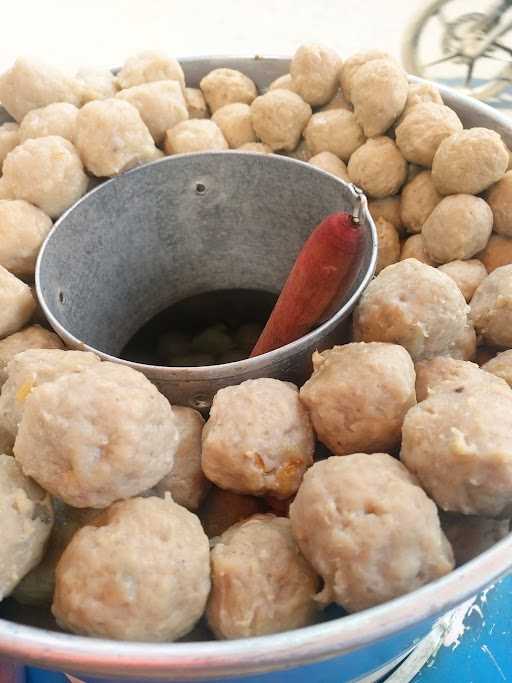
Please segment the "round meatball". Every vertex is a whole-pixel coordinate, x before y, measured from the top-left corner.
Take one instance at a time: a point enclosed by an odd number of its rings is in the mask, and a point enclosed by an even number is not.
[[[31,349],[63,349],[64,345],[57,335],[42,327],[36,324],[28,327],[0,341],[0,388],[7,379],[7,367],[10,361],[18,354]]]
[[[12,122],[8,122],[0,125],[0,175],[1,173],[4,160],[10,151],[11,151],[18,145],[20,141],[18,124]]]
[[[229,147],[234,148],[238,148],[247,143],[254,143],[257,139],[252,125],[251,114],[251,109],[249,105],[241,103],[232,103],[219,108],[213,115],[212,119],[219,127],[228,143]]]
[[[486,198],[494,216],[494,231],[499,234],[509,238],[512,237],[512,171],[508,171],[499,181],[488,190]]]
[[[335,94],[338,87],[338,78],[342,62],[338,54],[333,49],[311,43],[300,46],[295,53],[291,61],[290,68],[293,90],[312,106],[318,106],[326,104]]]
[[[512,392],[503,381],[504,387],[485,381],[481,381],[462,386],[462,391],[439,391],[409,411],[404,421],[402,435],[401,459],[410,471],[417,475],[424,489],[443,510],[492,517],[510,517],[512,513]]]
[[[482,370],[492,374],[504,380],[512,389],[512,350],[507,350],[497,355],[489,360],[482,366]]]
[[[484,250],[475,255],[484,265],[489,274],[499,267],[512,264],[512,239],[495,234],[491,234],[488,242]]]
[[[437,87],[432,82],[424,82],[422,83],[409,83],[408,90],[408,94],[405,108],[401,116],[401,121],[417,104],[430,103],[443,104],[443,100]]]
[[[315,155],[309,159],[309,163],[314,166],[328,172],[346,182],[349,183],[350,181],[347,168],[344,162],[331,152],[326,151]]]
[[[407,351],[398,345],[379,343],[352,343],[313,354],[314,373],[300,390],[300,399],[308,410],[318,438],[336,455],[345,455],[363,449],[369,453],[383,450],[392,450],[399,445],[403,419],[408,409],[415,404],[415,376],[413,363]]]
[[[183,91],[185,88],[185,79],[183,70],[177,60],[160,51],[143,51],[129,58],[122,67],[117,76],[117,80],[121,89],[125,89],[145,83],[170,80],[179,82]]]
[[[304,138],[313,155],[326,151],[334,154],[347,163],[354,151],[363,145],[365,141],[362,129],[358,123],[353,113],[342,109],[334,109],[313,114],[304,131]]]
[[[151,136],[138,111],[131,103],[115,98],[90,101],[80,110],[77,121],[76,145],[81,155],[85,166],[89,172],[98,177],[106,177],[115,175],[141,164],[155,159],[158,151]]]
[[[35,264],[40,247],[52,227],[52,221],[44,212],[29,203],[22,200],[0,200],[0,264],[14,274],[20,276],[34,276]]]
[[[199,512],[199,516],[204,529],[209,538],[214,538],[223,534],[224,532],[235,524],[253,515],[263,511],[265,506],[262,498],[238,494],[212,486],[208,495]]]
[[[291,74],[288,73],[273,80],[268,86],[267,90],[282,89],[289,90],[293,92],[296,92],[293,85],[292,78]]]
[[[202,466],[206,477],[220,487],[240,493],[259,495],[270,494],[280,498],[288,498],[297,490],[305,470],[312,462],[314,447],[313,431],[307,414],[300,402],[297,388],[293,384],[269,378],[259,378],[219,390],[213,400],[209,418],[203,431]]]
[[[78,70],[75,76],[81,87],[82,102],[84,103],[99,99],[105,99],[114,97],[118,90],[117,78],[109,69],[93,67],[85,67]]]
[[[217,539],[211,553],[212,588],[206,613],[209,627],[217,638],[228,639],[260,636],[299,628],[314,622],[318,609],[314,598],[319,586],[319,578],[301,554],[292,535],[289,519],[266,514],[256,515],[232,527]]]
[[[22,143],[28,139],[51,136],[59,136],[73,142],[75,137],[77,116],[79,111],[77,107],[69,103],[62,102],[48,105],[44,108],[32,110],[25,116],[20,125],[19,132],[20,142]]]
[[[418,174],[403,187],[401,195],[401,217],[403,224],[409,233],[417,233],[421,232],[423,226],[426,221],[434,209],[441,202],[442,197],[435,188],[430,171],[423,171]]]
[[[453,279],[461,291],[466,301],[469,302],[477,288],[487,275],[487,272],[484,265],[478,259],[472,259],[467,261],[455,260],[442,265],[439,269]]]
[[[432,173],[433,181],[438,191],[443,195],[456,194],[479,194],[503,177],[507,169],[509,158],[507,150],[498,133],[484,128],[471,128],[449,136],[439,145],[432,164]]]
[[[387,267],[371,282],[361,298],[354,317],[354,330],[356,340],[367,341],[381,341],[399,344],[405,347],[415,361],[446,353],[454,342],[462,336],[467,324],[468,307],[459,289],[447,275],[414,259],[408,259]]]
[[[163,142],[166,131],[182,121],[188,120],[188,112],[182,89],[178,81],[168,80],[140,84],[121,91],[115,97],[127,101],[136,108],[156,143],[159,144]]]
[[[508,348],[512,347],[512,265],[498,268],[485,278],[477,289],[471,301],[471,314],[475,328],[484,343],[495,346]]]
[[[187,87],[185,90],[185,100],[190,120],[191,119],[200,119],[209,118],[209,113],[207,104],[201,91],[199,88],[191,88]]]
[[[473,324],[469,321],[459,336],[443,354],[452,358],[462,360],[473,360],[475,357],[477,349],[477,339],[475,330]]]
[[[343,93],[339,90],[330,101],[320,108],[320,111],[325,111],[342,109],[343,110],[352,111],[352,107],[350,103],[346,99],[343,95]]]
[[[306,143],[305,140],[302,139],[299,143],[296,148],[286,155],[290,157],[301,161],[308,162],[312,156],[313,156]]]
[[[393,58],[387,52],[379,50],[372,50],[354,54],[343,62],[340,72],[340,79],[341,89],[344,96],[350,103],[352,100],[352,93],[351,91],[352,81],[355,74],[360,67],[371,61],[386,59],[393,61]]]
[[[269,146],[264,143],[253,142],[251,143],[244,143],[240,148],[239,146],[238,151],[259,153],[262,154],[272,154],[272,150]]]
[[[311,117],[312,111],[310,105],[303,101],[301,97],[291,91],[276,89],[256,98],[251,105],[251,114],[253,126],[256,134],[262,141],[270,146],[273,151],[280,150],[291,152],[297,147],[302,133]]]
[[[373,199],[368,202],[368,209],[374,221],[377,221],[380,217],[393,225],[397,231],[401,232],[403,227],[400,212],[401,214],[401,198],[399,194],[381,199]]]
[[[400,259],[401,261],[409,259],[414,259],[426,264],[424,265],[434,266],[434,263],[427,253],[424,247],[424,243],[421,234],[416,234],[406,238],[402,244]]]
[[[446,263],[459,259],[464,260],[472,257],[486,246],[492,231],[493,218],[491,209],[483,199],[471,195],[459,194],[443,198],[435,208],[425,222],[422,229],[422,235],[425,248],[430,257],[437,263]]]
[[[32,481],[23,475],[21,469],[12,457],[0,453],[0,516],[2,520],[2,539],[0,561],[0,600],[9,595],[22,578],[41,561],[47,540],[52,528],[53,514],[50,497]]]
[[[452,134],[462,131],[463,127],[459,118],[453,110],[441,104],[430,102],[424,102],[413,107],[407,114],[396,130],[396,143],[405,159],[421,166],[431,167],[434,156],[441,142]]]
[[[417,401],[420,402],[432,395],[441,392],[452,392],[459,393],[465,390],[468,385],[479,383],[486,383],[506,390],[506,385],[500,381],[496,382],[494,377],[483,371],[477,364],[467,361],[439,356],[427,361],[421,361],[415,364],[416,378],[416,391]]]
[[[168,498],[162,499],[153,497],[125,500],[114,505],[96,520],[94,526],[85,526],[74,535],[57,565],[55,594],[52,611],[61,626],[76,633],[122,640],[152,642],[172,641],[187,634],[203,614],[210,589],[209,543],[196,516]]]
[[[173,409],[178,433],[178,440],[172,470],[154,487],[159,496],[169,492],[175,502],[191,510],[196,510],[204,499],[209,489],[210,484],[203,474],[201,466],[201,440],[204,420],[199,412],[191,408],[174,405]]]
[[[204,119],[190,119],[192,120],[183,121],[166,132],[164,146],[165,153],[169,155],[176,154],[207,151],[212,150],[224,150],[228,149],[228,144],[222,132],[216,123],[212,120]]]
[[[241,72],[233,69],[225,68],[219,68],[212,71],[200,80],[200,88],[212,114],[222,106],[233,103],[240,103],[251,104],[257,96],[257,90],[253,81],[247,76]]]
[[[28,140],[14,149],[6,158],[3,166],[4,178],[13,198],[25,200],[38,207],[52,218],[57,218],[87,191],[88,181],[76,148],[67,140],[57,135]]]
[[[405,467],[395,459],[384,453],[371,454],[357,453],[342,458],[332,457],[317,463],[307,472],[290,510],[292,532],[303,554],[324,580],[324,587],[318,598],[325,604],[335,601],[350,612],[366,609],[409,592],[451,571],[454,566],[452,550],[441,529],[437,509]]]
[[[402,112],[406,103],[408,91],[408,83],[406,74],[396,62],[389,59],[377,59],[366,63],[357,69],[351,81],[350,91],[356,117],[363,129],[365,136],[369,138],[382,135],[388,130]]]
[[[389,137],[382,136],[368,140],[351,155],[348,165],[348,172],[351,180],[367,194],[375,198],[382,198],[394,195],[399,191],[406,179],[407,171],[407,164],[393,141]]]
[[[399,261],[401,248],[398,233],[394,226],[383,218],[380,218],[375,221],[378,241],[378,257],[375,272],[377,274],[386,267]]]
[[[86,352],[55,349],[28,349],[16,355],[6,367],[7,379],[2,388],[0,399],[0,420],[3,426],[11,435],[13,444],[23,415],[26,400],[35,388],[46,382],[51,382],[65,374],[82,372],[99,363],[98,357],[92,353]]]
[[[30,58],[18,58],[10,69],[0,76],[0,103],[16,121],[21,122],[28,112],[56,102],[67,102],[79,107],[81,103],[81,90],[80,85],[77,81],[58,69]]]
[[[36,302],[30,287],[0,265],[0,339],[16,332],[23,328],[30,319],[36,308]]]
[[[444,513],[440,515],[442,528],[452,547],[457,566],[464,564],[485,551],[510,533],[510,520],[498,520],[475,516],[471,516],[452,513]]]
[[[31,476],[47,490],[73,507],[106,507],[115,500],[136,495],[147,490],[159,482],[172,469],[178,438],[175,418],[168,402],[142,373],[117,364],[103,363],[83,373],[66,374],[55,380],[42,384],[32,391],[27,398],[14,449],[15,456],[27,476]]]

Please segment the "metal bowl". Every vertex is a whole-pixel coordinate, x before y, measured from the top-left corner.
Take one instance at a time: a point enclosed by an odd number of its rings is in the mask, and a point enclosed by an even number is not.
[[[450,574],[414,592],[372,609],[287,633],[228,642],[201,642],[153,644],[119,642],[81,637],[26,625],[38,622],[34,614],[18,606],[11,607],[9,618],[0,619],[0,654],[57,670],[75,672],[81,679],[94,682],[117,678],[145,681],[221,681],[228,676],[254,683],[333,682],[378,679],[406,654],[421,637],[427,634],[438,617],[480,591],[506,573],[512,564],[512,535]],[[188,83],[193,86],[211,69],[223,66],[239,69],[255,80],[261,90],[271,81],[288,71],[289,59],[216,57],[182,60]],[[484,126],[499,131],[508,147],[512,147],[512,124],[507,118],[485,105],[441,87],[443,98],[459,115],[466,127]],[[0,614],[10,608],[3,603]]]

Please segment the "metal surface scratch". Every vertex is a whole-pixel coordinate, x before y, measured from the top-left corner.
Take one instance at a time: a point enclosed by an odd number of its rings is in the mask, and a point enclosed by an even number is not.
[[[493,654],[486,644],[481,645],[481,649],[484,653],[488,655],[495,667],[498,671],[501,677],[505,682],[507,679],[503,671],[496,660]]]

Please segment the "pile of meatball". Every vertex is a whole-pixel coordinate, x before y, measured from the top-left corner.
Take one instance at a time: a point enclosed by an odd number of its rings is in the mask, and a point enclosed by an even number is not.
[[[108,71],[82,70],[74,76],[23,58],[0,78],[0,102],[16,121],[0,127],[0,508],[0,597],[51,610],[60,628],[90,636],[139,641],[169,641],[192,636],[201,623],[220,640],[256,636],[302,627],[322,619],[322,610],[332,602],[351,613],[383,603],[440,578],[509,533],[512,504],[512,180],[508,150],[496,132],[482,128],[466,129],[432,84],[410,84],[401,67],[388,55],[374,50],[342,60],[335,50],[306,44],[296,51],[289,71],[259,94],[251,78],[233,69],[215,69],[190,89],[177,60],[150,51],[130,58],[115,77]],[[68,350],[40,319],[31,287],[37,251],[55,219],[85,193],[93,177],[104,178],[165,155],[229,148],[264,154],[289,153],[364,189],[379,233],[379,268],[355,309],[351,343],[314,353],[312,375],[300,389],[289,382],[268,378],[248,380],[217,392],[208,417],[186,406],[172,406],[144,375],[129,367],[99,360],[93,353]]]

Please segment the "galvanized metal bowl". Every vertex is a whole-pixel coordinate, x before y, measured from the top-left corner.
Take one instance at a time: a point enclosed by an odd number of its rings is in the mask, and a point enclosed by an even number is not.
[[[440,615],[486,587],[508,571],[512,564],[512,536],[508,536],[487,551],[448,575],[410,594],[363,612],[294,631],[265,637],[227,642],[198,642],[159,644],[128,643],[85,638],[28,625],[40,623],[34,613],[19,607],[11,608],[8,618],[0,618],[0,654],[57,670],[77,673],[82,679],[90,682],[116,678],[144,681],[220,681],[226,677],[239,677],[249,683],[336,682],[361,680],[372,681],[381,676],[412,648],[415,642],[427,633]],[[224,66],[240,69],[255,80],[260,89],[288,70],[289,59],[216,57],[182,60],[188,83],[194,85],[211,69]],[[466,126],[486,126],[499,132],[508,146],[512,148],[512,124],[507,118],[487,106],[441,87],[444,101],[456,110]],[[0,607],[0,616],[10,610],[5,604]],[[252,674],[262,674],[247,679]]]

